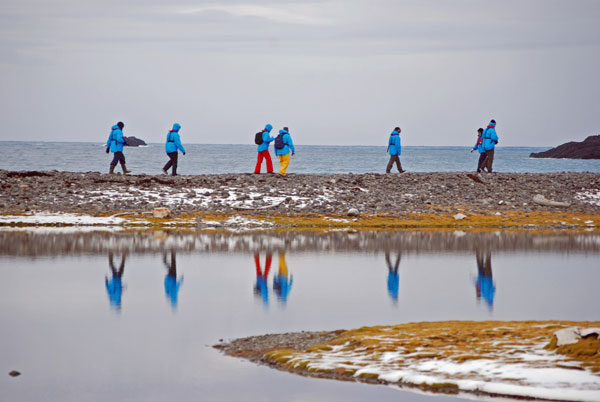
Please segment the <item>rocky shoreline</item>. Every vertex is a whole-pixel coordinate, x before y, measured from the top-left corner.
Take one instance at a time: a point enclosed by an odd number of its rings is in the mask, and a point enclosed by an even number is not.
[[[271,174],[233,174],[189,176],[111,175],[93,172],[81,173],[50,171],[22,171],[16,172],[0,170],[0,214],[23,213],[31,211],[70,212],[97,215],[121,212],[138,212],[151,211],[156,207],[168,207],[173,214],[246,212],[252,214],[277,214],[281,215],[310,214],[346,215],[352,207],[360,214],[428,213],[438,211],[521,211],[525,212],[566,210],[573,212],[596,214],[600,212],[600,175],[593,173],[554,173],[540,174],[522,173],[474,174],[465,172],[445,173],[363,174],[296,175],[291,174],[284,178]],[[544,205],[533,201],[537,194],[544,199],[558,202],[561,206]]]

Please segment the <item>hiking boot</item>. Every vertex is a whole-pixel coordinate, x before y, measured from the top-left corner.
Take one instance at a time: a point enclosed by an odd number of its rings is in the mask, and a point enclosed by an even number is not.
[[[131,171],[127,170],[126,165],[124,164],[122,164],[122,168],[124,176],[125,175],[131,173]]]
[[[166,169],[162,169],[162,174],[164,175],[168,175],[168,173]]]
[[[115,165],[110,165],[110,167],[109,174],[113,175],[115,174],[114,169],[115,169]]]

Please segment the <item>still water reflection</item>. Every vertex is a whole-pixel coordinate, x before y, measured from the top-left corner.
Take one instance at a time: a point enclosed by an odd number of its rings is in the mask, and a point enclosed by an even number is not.
[[[268,234],[196,233],[119,233],[97,232],[71,234],[29,231],[1,231],[0,240],[0,362],[5,374],[14,369],[24,374],[16,379],[0,374],[1,400],[85,401],[126,400],[232,401],[343,400],[455,401],[460,398],[419,395],[385,387],[302,378],[221,355],[209,346],[226,339],[266,333],[353,328],[368,325],[441,320],[513,320],[548,319],[599,320],[596,306],[597,284],[600,280],[600,236],[592,233],[575,235],[492,232],[289,233]]]

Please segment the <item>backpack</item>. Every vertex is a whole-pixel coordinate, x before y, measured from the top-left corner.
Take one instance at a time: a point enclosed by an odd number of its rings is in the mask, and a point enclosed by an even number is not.
[[[283,134],[280,133],[275,139],[274,144],[274,148],[277,149],[283,149],[285,145],[285,144],[283,141]]]
[[[255,134],[255,143],[256,145],[260,145],[263,144],[263,136],[264,130]]]

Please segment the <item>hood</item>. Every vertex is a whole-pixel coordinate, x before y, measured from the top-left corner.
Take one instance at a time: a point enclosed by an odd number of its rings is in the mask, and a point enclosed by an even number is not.
[[[282,129],[283,130],[279,130],[279,133],[282,134],[286,134],[287,132],[286,131]]]
[[[392,131],[391,135],[399,135],[399,132],[397,130],[393,130],[395,131]]]
[[[267,124],[265,127],[265,131],[266,130],[270,132],[272,129],[273,128],[271,124]]]
[[[113,130],[118,130],[119,128],[119,126],[115,124],[115,125],[112,126],[112,130],[115,131]]]
[[[488,124],[488,128],[489,127],[495,128],[496,124],[497,123],[491,122]]]
[[[176,131],[176,132],[180,130],[181,126],[179,123],[175,123],[173,126],[172,131]]]

